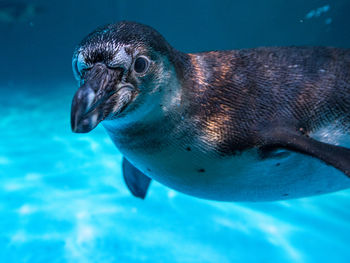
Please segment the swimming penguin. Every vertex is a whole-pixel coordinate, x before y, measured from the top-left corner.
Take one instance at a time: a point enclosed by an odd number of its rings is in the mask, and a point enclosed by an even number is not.
[[[116,146],[124,156],[123,171],[126,184],[135,196],[144,198],[152,178],[171,188],[187,194],[202,198],[227,201],[269,201],[307,196],[330,192],[350,187],[350,144],[350,50],[326,47],[272,47],[225,51],[216,51],[188,54],[176,50],[156,31],[148,26],[132,22],[122,22],[97,29],[86,37],[75,50],[73,58],[73,71],[80,85],[73,99],[71,113],[71,124],[73,132],[82,133],[90,132],[101,122]]]

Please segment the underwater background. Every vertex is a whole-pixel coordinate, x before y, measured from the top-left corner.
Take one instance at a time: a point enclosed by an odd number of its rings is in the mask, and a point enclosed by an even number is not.
[[[188,52],[256,47],[261,46],[318,45],[350,48],[350,0],[325,1],[321,0],[233,0],[211,1],[207,0],[147,1],[138,0],[34,1],[0,0],[0,232],[0,262],[54,262],[72,262],[76,263],[95,262],[288,262],[350,262],[350,189],[320,196],[277,202],[253,203],[230,203],[202,200],[179,193],[153,181],[145,201],[135,198],[128,192],[121,175],[121,156],[101,126],[88,134],[73,134],[70,129],[70,103],[77,87],[71,69],[71,61],[73,50],[80,40],[98,26],[122,20],[137,21],[154,27],[177,49]]]

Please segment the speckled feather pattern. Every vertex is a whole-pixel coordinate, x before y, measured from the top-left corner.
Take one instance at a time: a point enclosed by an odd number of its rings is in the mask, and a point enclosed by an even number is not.
[[[349,130],[350,100],[350,51],[341,49],[318,47],[311,48],[295,47],[274,47],[234,51],[219,51],[194,54],[190,54],[191,66],[191,73],[184,87],[187,96],[192,98],[188,113],[196,122],[199,126],[205,143],[213,144],[221,154],[230,154],[263,144],[260,131],[275,126],[288,127],[307,134],[330,122],[341,119],[343,129]]]

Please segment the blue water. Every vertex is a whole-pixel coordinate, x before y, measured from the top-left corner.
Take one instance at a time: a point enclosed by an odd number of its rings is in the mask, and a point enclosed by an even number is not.
[[[215,4],[208,1],[158,3],[159,11],[141,1],[106,1],[97,4],[93,1],[78,2],[53,1],[49,6],[45,1],[35,1],[45,7],[43,12],[24,21],[5,22],[0,20],[2,61],[0,76],[0,262],[26,262],[30,263],[59,262],[89,263],[94,262],[221,262],[350,262],[350,189],[326,195],[280,202],[260,203],[226,203],[201,200],[171,190],[153,181],[145,201],[131,196],[122,179],[120,165],[122,157],[100,126],[88,134],[72,134],[69,121],[70,105],[76,86],[71,73],[70,62],[73,48],[84,35],[98,25],[122,19],[131,19],[149,24],[157,28],[178,48],[185,51],[238,48],[265,45],[329,45],[350,47],[349,22],[347,1],[293,1],[283,4],[279,1],[224,1]]]

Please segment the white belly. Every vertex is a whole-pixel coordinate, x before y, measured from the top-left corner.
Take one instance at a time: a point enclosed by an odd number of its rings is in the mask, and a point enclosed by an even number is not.
[[[145,174],[171,188],[190,195],[208,199],[228,201],[267,201],[301,197],[331,192],[350,187],[350,179],[338,170],[312,157],[294,152],[290,152],[282,157],[271,158],[263,160],[259,157],[256,150],[251,150],[241,154],[224,158],[192,145],[190,151],[173,144],[159,152],[148,154],[127,151],[123,153],[133,164]],[[310,136],[321,141],[346,146],[350,141],[344,134],[336,133],[337,136],[329,136],[334,133],[333,127],[328,127]]]
[[[136,164],[139,169],[149,176],[169,187],[187,194],[208,199],[228,201],[264,201],[294,198],[336,191],[350,187],[350,180],[341,172],[334,168],[323,163],[317,159],[297,153],[291,153],[287,157],[264,160],[260,160],[256,153],[252,151],[225,159],[211,158],[207,156],[201,156],[194,153],[167,151],[158,155],[140,156],[133,155],[130,160]]]

